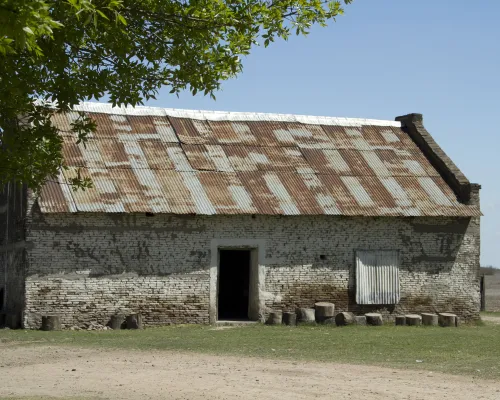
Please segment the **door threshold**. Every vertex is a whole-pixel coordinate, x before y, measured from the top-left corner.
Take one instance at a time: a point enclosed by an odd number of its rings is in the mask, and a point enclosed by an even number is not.
[[[216,325],[220,325],[225,326],[229,325],[234,326],[244,326],[256,324],[258,323],[258,321],[244,320],[217,320],[216,323]]]

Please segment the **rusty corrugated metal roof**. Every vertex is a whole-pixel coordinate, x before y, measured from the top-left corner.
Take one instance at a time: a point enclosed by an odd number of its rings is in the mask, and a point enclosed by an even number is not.
[[[98,127],[85,146],[76,144],[69,132],[70,123],[76,116],[75,112],[54,116],[54,123],[63,130],[64,143],[63,150],[68,169],[61,173],[57,182],[49,181],[42,190],[39,201],[42,212],[95,212],[126,213],[141,212],[187,214],[248,214],[400,216],[479,216],[479,208],[460,203],[453,192],[411,139],[401,128],[400,122],[388,121],[269,114],[192,111],[142,107],[132,108],[113,108],[108,104],[85,103],[75,108],[86,113],[97,121]],[[80,169],[83,177],[89,176],[95,185],[92,189],[72,191],[67,183]]]

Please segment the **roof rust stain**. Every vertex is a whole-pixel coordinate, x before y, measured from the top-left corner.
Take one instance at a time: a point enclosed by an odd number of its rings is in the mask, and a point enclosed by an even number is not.
[[[107,109],[96,106],[84,112],[97,121],[98,127],[85,146],[70,135],[70,125],[77,113],[57,114],[53,121],[63,132],[63,152],[68,169],[62,171],[56,182],[49,181],[42,190],[39,201],[41,209],[45,213],[88,212],[203,214],[238,214],[390,216],[481,216],[479,207],[460,204],[453,192],[407,134],[393,122],[306,117],[280,116],[267,119],[264,114],[256,114],[255,119],[220,113],[208,118],[202,113],[163,112],[161,108],[145,111],[112,113]],[[72,191],[67,182],[79,172],[84,177],[90,177],[95,185],[92,189]]]

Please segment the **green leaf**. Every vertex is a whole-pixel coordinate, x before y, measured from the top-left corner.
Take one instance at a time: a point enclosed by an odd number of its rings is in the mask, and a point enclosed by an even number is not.
[[[125,26],[127,25],[127,21],[125,19],[121,14],[117,14],[117,19],[121,24]]]
[[[242,56],[248,56],[257,43],[267,47],[279,38],[286,40],[292,32],[306,36],[313,26],[322,26],[344,12],[340,2],[316,0],[188,0],[4,0],[12,9],[0,7],[0,118],[3,149],[0,159],[0,184],[14,179],[37,191],[48,177],[56,176],[63,165],[61,126],[53,126],[53,113],[66,112],[81,101],[108,97],[110,102],[117,105],[139,105],[154,97],[165,85],[173,96],[188,91],[193,95],[201,93],[214,99],[223,82],[236,76],[242,71]],[[88,137],[96,128],[95,122],[80,115],[64,132],[66,140],[70,135],[78,146],[84,146]],[[76,187],[89,187],[83,172],[71,182]],[[37,100],[55,100],[57,107],[39,106]],[[19,123],[20,115],[29,117],[31,124]]]
[[[103,18],[107,20],[109,20],[109,18],[101,11],[97,9],[96,8],[96,13],[100,15]]]
[[[23,27],[23,31],[29,34],[30,35],[34,35],[34,33],[32,29],[31,28],[26,26],[27,27]]]

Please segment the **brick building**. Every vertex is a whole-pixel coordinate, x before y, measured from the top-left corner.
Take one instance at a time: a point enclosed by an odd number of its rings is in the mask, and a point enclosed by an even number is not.
[[[288,310],[322,301],[334,302],[338,311],[350,310],[356,313],[379,310],[389,317],[401,312],[452,311],[467,319],[478,318],[480,300],[478,279],[480,244],[479,185],[470,183],[424,129],[421,115],[413,114],[388,121],[266,114],[188,111],[153,108],[112,108],[107,104],[86,103],[76,108],[97,120],[98,129],[85,146],[75,144],[75,138],[65,135],[64,152],[69,168],[47,183],[37,199],[27,195],[25,188],[8,184],[0,197],[0,284],[3,312],[27,328],[39,328],[42,315],[60,314],[63,326],[84,326],[92,322],[106,324],[112,314],[142,313],[145,325],[180,323],[208,323],[223,319],[262,319],[270,309]],[[75,192],[65,183],[80,169],[82,175],[91,177],[95,188]],[[58,115],[54,122],[65,132],[75,115]]]

